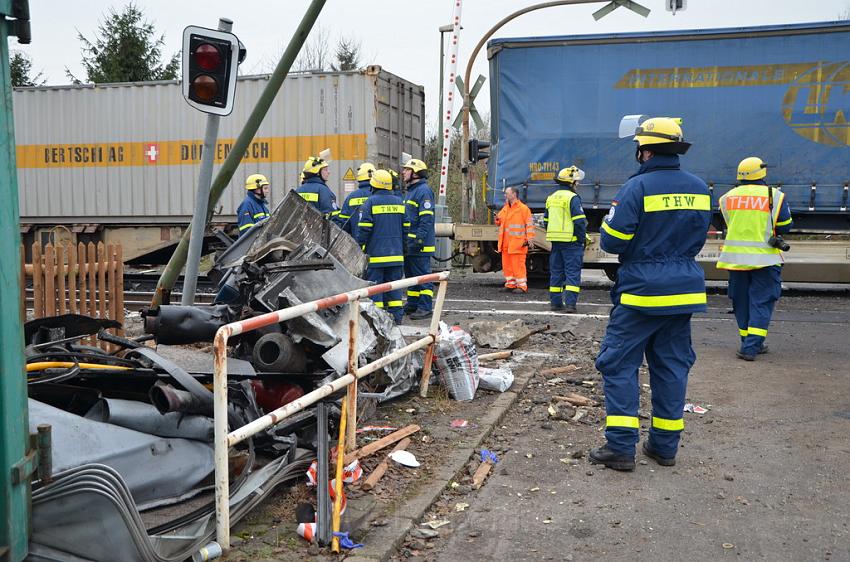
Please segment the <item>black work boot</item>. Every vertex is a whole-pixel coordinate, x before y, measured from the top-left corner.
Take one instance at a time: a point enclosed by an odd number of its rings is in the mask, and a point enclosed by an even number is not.
[[[564,307],[563,312],[568,313],[576,313],[577,309],[576,305],[572,304],[566,304]]]
[[[422,309],[418,309],[410,315],[410,320],[416,320],[428,318],[432,317],[432,312],[427,310]]]
[[[747,361],[754,361],[756,357],[757,356],[753,355],[746,354],[738,350],[736,353],[737,358]]]
[[[769,349],[768,345],[767,344],[763,344],[761,348],[759,349],[758,354],[763,354],[768,353]]]
[[[670,458],[661,456],[649,447],[647,442],[642,443],[642,451],[644,455],[654,460],[658,464],[662,466],[673,466],[676,464],[675,457]]]
[[[635,457],[612,451],[606,444],[605,446],[591,450],[589,454],[589,459],[592,464],[602,464],[611,469],[623,471],[633,471],[635,468]]]

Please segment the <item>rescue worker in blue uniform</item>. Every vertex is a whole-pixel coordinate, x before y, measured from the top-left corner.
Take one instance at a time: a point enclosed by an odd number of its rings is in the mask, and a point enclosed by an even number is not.
[[[555,182],[564,188],[556,191],[547,198],[543,220],[546,227],[546,238],[551,244],[549,264],[550,270],[550,308],[554,311],[575,313],[581,282],[581,271],[585,245],[587,222],[580,198],[576,192],[577,182],[584,178],[584,172],[575,166],[561,169],[555,177]]]
[[[372,192],[370,180],[376,169],[374,165],[368,162],[363,162],[358,169],[356,178],[358,182],[358,187],[346,197],[339,214],[339,219],[343,229],[350,234],[357,241],[358,219],[358,209],[368,198]]]
[[[375,170],[370,180],[370,184],[374,189],[373,194],[359,207],[358,232],[358,240],[369,257],[366,273],[367,280],[376,283],[384,283],[399,280],[404,277],[404,256],[403,249],[408,230],[406,225],[404,200],[392,193],[392,178],[388,170]],[[401,324],[403,317],[403,303],[401,290],[395,290],[376,295],[372,299],[378,307],[388,311],[393,317],[396,324]]]
[[[431,273],[431,258],[435,250],[435,196],[427,181],[427,166],[422,160],[411,159],[403,165],[402,178],[407,187],[407,193],[405,201],[409,231],[407,238],[405,265],[405,274],[409,277],[421,276]],[[408,288],[405,312],[414,320],[428,318],[432,315],[433,283],[426,283]]]
[[[326,183],[330,173],[327,161],[319,157],[311,156],[305,163],[302,171],[303,179],[302,184],[295,190],[299,195],[317,209],[326,217],[341,225],[339,217],[340,212],[336,201],[336,197]]]
[[[766,184],[767,166],[759,157],[747,157],[738,164],[737,175],[740,184],[722,196],[718,202],[727,227],[726,235],[716,267],[729,271],[728,293],[732,301],[741,341],[736,357],[752,362],[758,355],[767,351],[765,340],[774,307],[781,294],[781,270],[783,259],[781,252],[789,248],[780,237],[791,230],[792,220],[789,206],[782,191]]]
[[[267,177],[261,174],[252,174],[246,178],[245,188],[248,192],[246,196],[237,209],[238,230],[240,237],[244,234],[252,227],[259,223],[268,219],[270,215],[267,199],[270,187]]]
[[[671,118],[651,118],[638,126],[634,137],[640,169],[619,190],[601,227],[601,246],[604,251],[618,255],[620,264],[616,282],[611,292],[614,305],[596,363],[603,377],[606,411],[606,445],[590,452],[589,461],[619,470],[633,470],[635,466],[635,448],[639,438],[639,410],[640,388],[638,372],[645,355],[648,366],[652,401],[652,415],[648,438],[643,444],[643,453],[663,466],[674,466],[681,432],[684,427],[683,415],[688,374],[696,358],[691,342],[691,314],[706,311],[705,274],[694,258],[704,246],[711,215],[710,195],[704,180],[680,169],[679,155],[685,153],[691,144],[684,141],[679,121]]]

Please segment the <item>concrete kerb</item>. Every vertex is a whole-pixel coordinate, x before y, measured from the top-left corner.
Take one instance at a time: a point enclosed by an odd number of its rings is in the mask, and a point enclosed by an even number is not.
[[[498,396],[487,413],[480,421],[478,434],[466,437],[464,446],[452,452],[447,460],[437,471],[432,481],[424,486],[416,496],[405,502],[393,513],[387,517],[387,525],[370,530],[363,539],[364,547],[351,552],[351,556],[344,559],[348,562],[386,562],[402,544],[406,536],[442,494],[449,482],[455,479],[461,474],[470,458],[504,417],[530,381],[543,358],[535,354],[528,357],[532,360],[522,365],[522,372],[516,374],[513,389]]]

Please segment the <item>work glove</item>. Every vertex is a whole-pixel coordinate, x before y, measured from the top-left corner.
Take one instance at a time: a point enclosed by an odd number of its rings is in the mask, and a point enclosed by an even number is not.
[[[584,242],[584,246],[585,248],[589,247],[592,243],[593,241],[590,235],[586,233],[585,235]]]
[[[525,241],[524,239],[522,246],[527,248],[530,247],[530,244],[528,239],[526,239]]]

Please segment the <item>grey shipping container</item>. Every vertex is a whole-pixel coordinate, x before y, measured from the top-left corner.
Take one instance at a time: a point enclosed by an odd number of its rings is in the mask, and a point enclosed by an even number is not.
[[[23,88],[13,93],[21,219],[23,225],[88,224],[113,225],[185,225],[191,220],[206,116],[185,103],[178,80],[144,83]],[[424,88],[383,70],[380,66],[371,66],[361,71],[294,74],[289,75],[216,209],[216,222],[234,222],[235,209],[244,196],[244,178],[251,173],[266,173],[272,184],[271,205],[296,186],[304,160],[326,148],[332,149],[329,184],[340,201],[356,186],[352,176],[361,162],[369,160],[379,166],[398,166],[402,151],[421,157],[424,144]],[[239,78],[234,112],[221,120],[213,173],[217,171],[267,83],[268,75]]]

